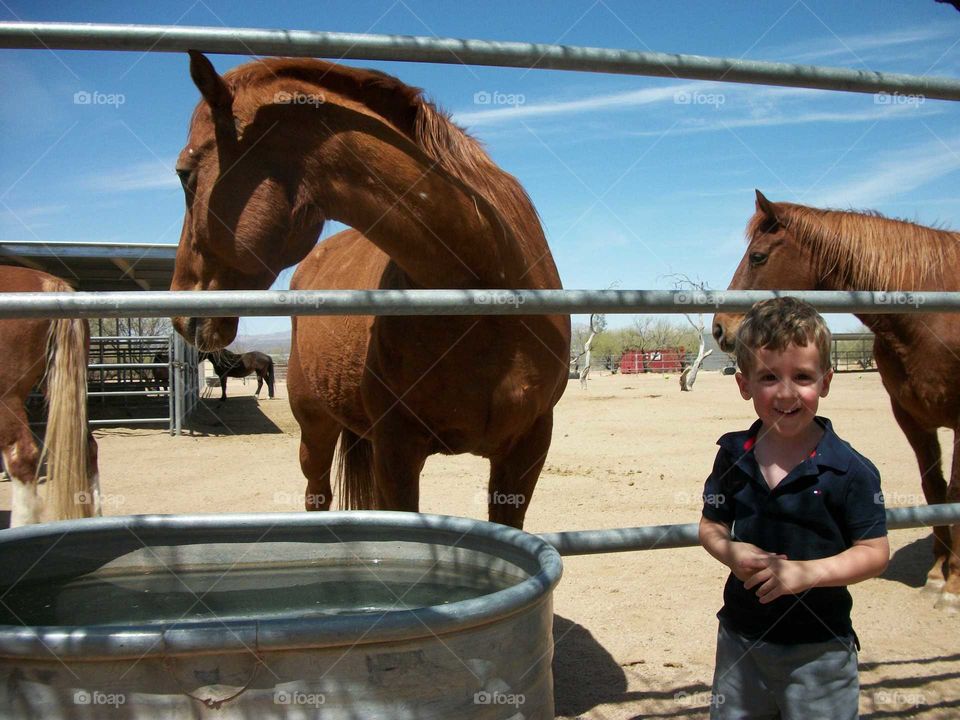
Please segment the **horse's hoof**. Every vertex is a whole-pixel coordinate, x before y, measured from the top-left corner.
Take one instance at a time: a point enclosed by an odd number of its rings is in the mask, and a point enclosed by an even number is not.
[[[954,593],[944,592],[935,604],[935,609],[943,611],[949,614],[956,614],[960,613],[960,595]]]

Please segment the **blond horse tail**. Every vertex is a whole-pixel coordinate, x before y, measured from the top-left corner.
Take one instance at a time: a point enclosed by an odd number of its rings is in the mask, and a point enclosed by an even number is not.
[[[371,442],[357,435],[347,428],[342,428],[338,452],[337,492],[340,499],[339,503],[340,509],[351,510],[376,509],[372,456],[373,452]]]
[[[87,376],[87,353],[89,329],[86,321],[79,319],[61,319],[52,321],[48,336],[46,386],[48,417],[43,454],[47,461],[47,494],[50,519],[72,519],[90,517],[94,514],[95,501],[88,473]]]

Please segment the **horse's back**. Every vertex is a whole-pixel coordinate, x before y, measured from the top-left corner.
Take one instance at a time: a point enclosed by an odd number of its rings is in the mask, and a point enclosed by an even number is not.
[[[356,230],[349,229],[331,236],[317,245],[299,264],[291,280],[291,289],[298,290],[327,289],[374,289],[379,287],[384,270],[389,262],[388,256]]]
[[[288,390],[295,415],[299,408],[317,410],[311,406],[318,402],[322,405],[322,410],[361,431],[366,423],[359,394],[374,320],[372,316],[304,316],[293,316],[292,346],[288,372]],[[291,280],[291,290],[336,289],[377,289],[389,261],[388,256],[371,243],[360,233],[351,229],[332,236],[316,246],[299,265]]]

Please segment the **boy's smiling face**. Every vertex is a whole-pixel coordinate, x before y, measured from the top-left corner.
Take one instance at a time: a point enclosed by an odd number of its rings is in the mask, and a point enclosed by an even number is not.
[[[736,377],[742,398],[753,401],[756,412],[763,423],[762,433],[772,432],[784,439],[799,439],[814,420],[820,399],[828,394],[833,371],[822,371],[818,347],[811,341],[805,346],[791,344],[781,351],[760,348],[754,351],[753,366],[747,374],[737,372]]]

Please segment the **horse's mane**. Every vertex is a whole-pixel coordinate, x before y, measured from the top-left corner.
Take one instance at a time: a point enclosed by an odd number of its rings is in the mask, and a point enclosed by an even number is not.
[[[839,286],[868,290],[890,290],[951,289],[958,285],[958,279],[952,271],[960,261],[960,233],[925,226],[898,219],[888,218],[874,211],[847,211],[816,208],[783,202],[773,203],[777,220],[793,233],[797,241],[810,248],[817,273],[821,278],[834,272]],[[746,232],[749,241],[768,227],[769,217],[759,210],[750,220]]]
[[[480,142],[451,120],[448,114],[426,99],[422,90],[405,84],[397,78],[377,71],[338,65],[319,60],[294,58],[270,58],[242,66],[227,73],[223,78],[232,89],[289,79],[320,87],[365,105],[405,135],[445,171],[478,193],[507,222],[520,246],[534,245],[528,257],[539,258],[547,248],[537,213],[527,193],[516,179],[493,162]]]

